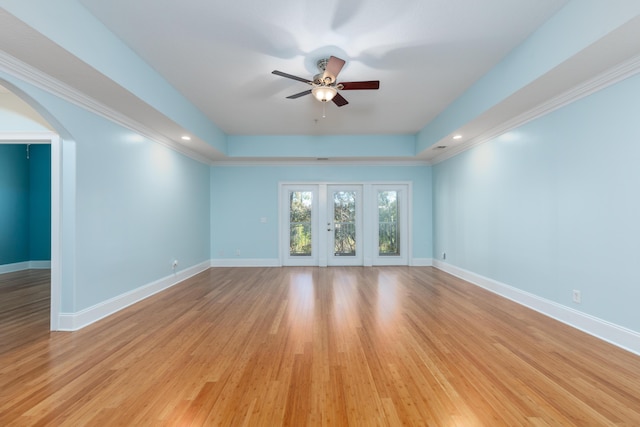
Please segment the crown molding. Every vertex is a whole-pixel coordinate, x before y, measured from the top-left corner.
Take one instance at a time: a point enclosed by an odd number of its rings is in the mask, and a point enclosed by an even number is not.
[[[142,124],[122,114],[62,82],[0,50],[0,70],[49,93],[135,132],[144,137],[200,162],[209,164],[211,160],[187,148]]]
[[[331,160],[297,159],[298,158],[273,160],[259,159],[253,160],[247,159],[239,160],[227,159],[225,160],[210,161],[209,164],[213,166],[239,167],[254,166],[348,166],[429,166],[430,162],[423,160],[409,159],[405,160],[399,159],[369,159],[365,160],[357,159],[349,159]]]
[[[529,122],[546,115],[556,110],[630,77],[640,72],[640,55],[629,59],[602,73],[521,114],[494,127],[462,144],[454,147],[432,158],[429,162],[433,165],[453,157],[474,147],[494,139]],[[441,145],[443,141],[433,144],[434,146]]]

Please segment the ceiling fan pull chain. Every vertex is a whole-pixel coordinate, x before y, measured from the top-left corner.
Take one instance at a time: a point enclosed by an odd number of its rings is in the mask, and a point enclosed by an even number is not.
[[[322,117],[325,118],[326,118],[326,102],[322,102],[323,109],[323,113]]]

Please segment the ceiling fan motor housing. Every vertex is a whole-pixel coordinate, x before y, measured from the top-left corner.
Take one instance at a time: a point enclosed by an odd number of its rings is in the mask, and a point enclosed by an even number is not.
[[[326,69],[327,63],[328,65],[329,58],[322,58],[317,61],[317,68],[323,73]]]

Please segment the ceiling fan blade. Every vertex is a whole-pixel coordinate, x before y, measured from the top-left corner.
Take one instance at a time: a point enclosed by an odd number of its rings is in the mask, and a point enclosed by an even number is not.
[[[379,89],[380,85],[380,81],[358,81],[356,82],[343,82],[339,84],[342,85],[342,90],[371,90],[369,89],[375,90]]]
[[[348,104],[348,101],[342,96],[338,93],[333,97],[332,101],[339,107],[343,106]]]
[[[311,89],[286,97],[288,99],[295,99],[303,96],[308,95],[312,93],[312,90]]]
[[[313,82],[309,80],[301,77],[296,76],[286,73],[276,70],[275,70],[271,73],[282,77],[283,77],[299,81],[304,83],[311,84]]]
[[[337,57],[331,56],[328,61],[323,74],[323,81],[326,81],[327,78],[331,78],[330,82],[332,83],[336,81],[338,75],[345,64],[345,61]]]

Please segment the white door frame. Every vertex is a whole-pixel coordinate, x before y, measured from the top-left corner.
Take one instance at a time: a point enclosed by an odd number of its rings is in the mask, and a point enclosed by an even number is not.
[[[314,230],[317,230],[314,240],[318,240],[318,259],[304,265],[316,265],[322,267],[328,266],[328,248],[326,227],[321,227],[328,222],[327,205],[327,187],[335,185],[340,186],[362,186],[362,230],[361,237],[363,260],[361,265],[370,266],[378,264],[383,265],[412,265],[412,182],[408,181],[340,182],[314,182],[280,182],[278,194],[279,200],[279,243],[280,265],[293,265],[289,256],[289,234],[288,211],[288,190],[292,188],[317,188],[318,195],[317,199],[319,208],[314,223]],[[373,217],[372,212],[377,212],[377,200],[375,194],[375,188],[392,188],[394,187],[406,189],[403,219],[401,226],[404,232],[405,256],[394,260],[390,257],[378,257],[374,245],[377,240],[375,236],[377,220]],[[318,232],[324,234],[323,238],[318,239]],[[373,233],[368,232],[373,229]]]
[[[388,184],[373,184],[371,190],[371,202],[376,215],[372,218],[374,225],[371,229],[373,233],[372,237],[373,241],[371,246],[375,251],[372,255],[373,261],[373,265],[409,265],[411,241],[409,232],[410,228],[411,196],[411,190],[410,185],[404,184]],[[378,251],[379,249],[379,231],[377,226],[379,221],[379,213],[377,205],[377,192],[383,190],[394,190],[398,192],[399,225],[400,231],[400,256],[380,256]]]
[[[61,301],[61,227],[62,220],[61,209],[61,142],[58,134],[51,132],[0,132],[0,144],[51,144],[51,286],[50,313],[50,330],[55,331],[59,329],[59,317]]]
[[[280,258],[280,264],[287,266],[315,266],[320,264],[321,255],[318,236],[320,232],[319,228],[321,215],[319,211],[320,202],[319,185],[301,183],[303,184],[280,184],[279,195],[279,219],[280,229],[279,236]],[[312,217],[311,229],[312,241],[311,256],[291,256],[289,244],[290,235],[289,210],[289,197],[290,191],[309,191],[313,193],[311,219]]]

